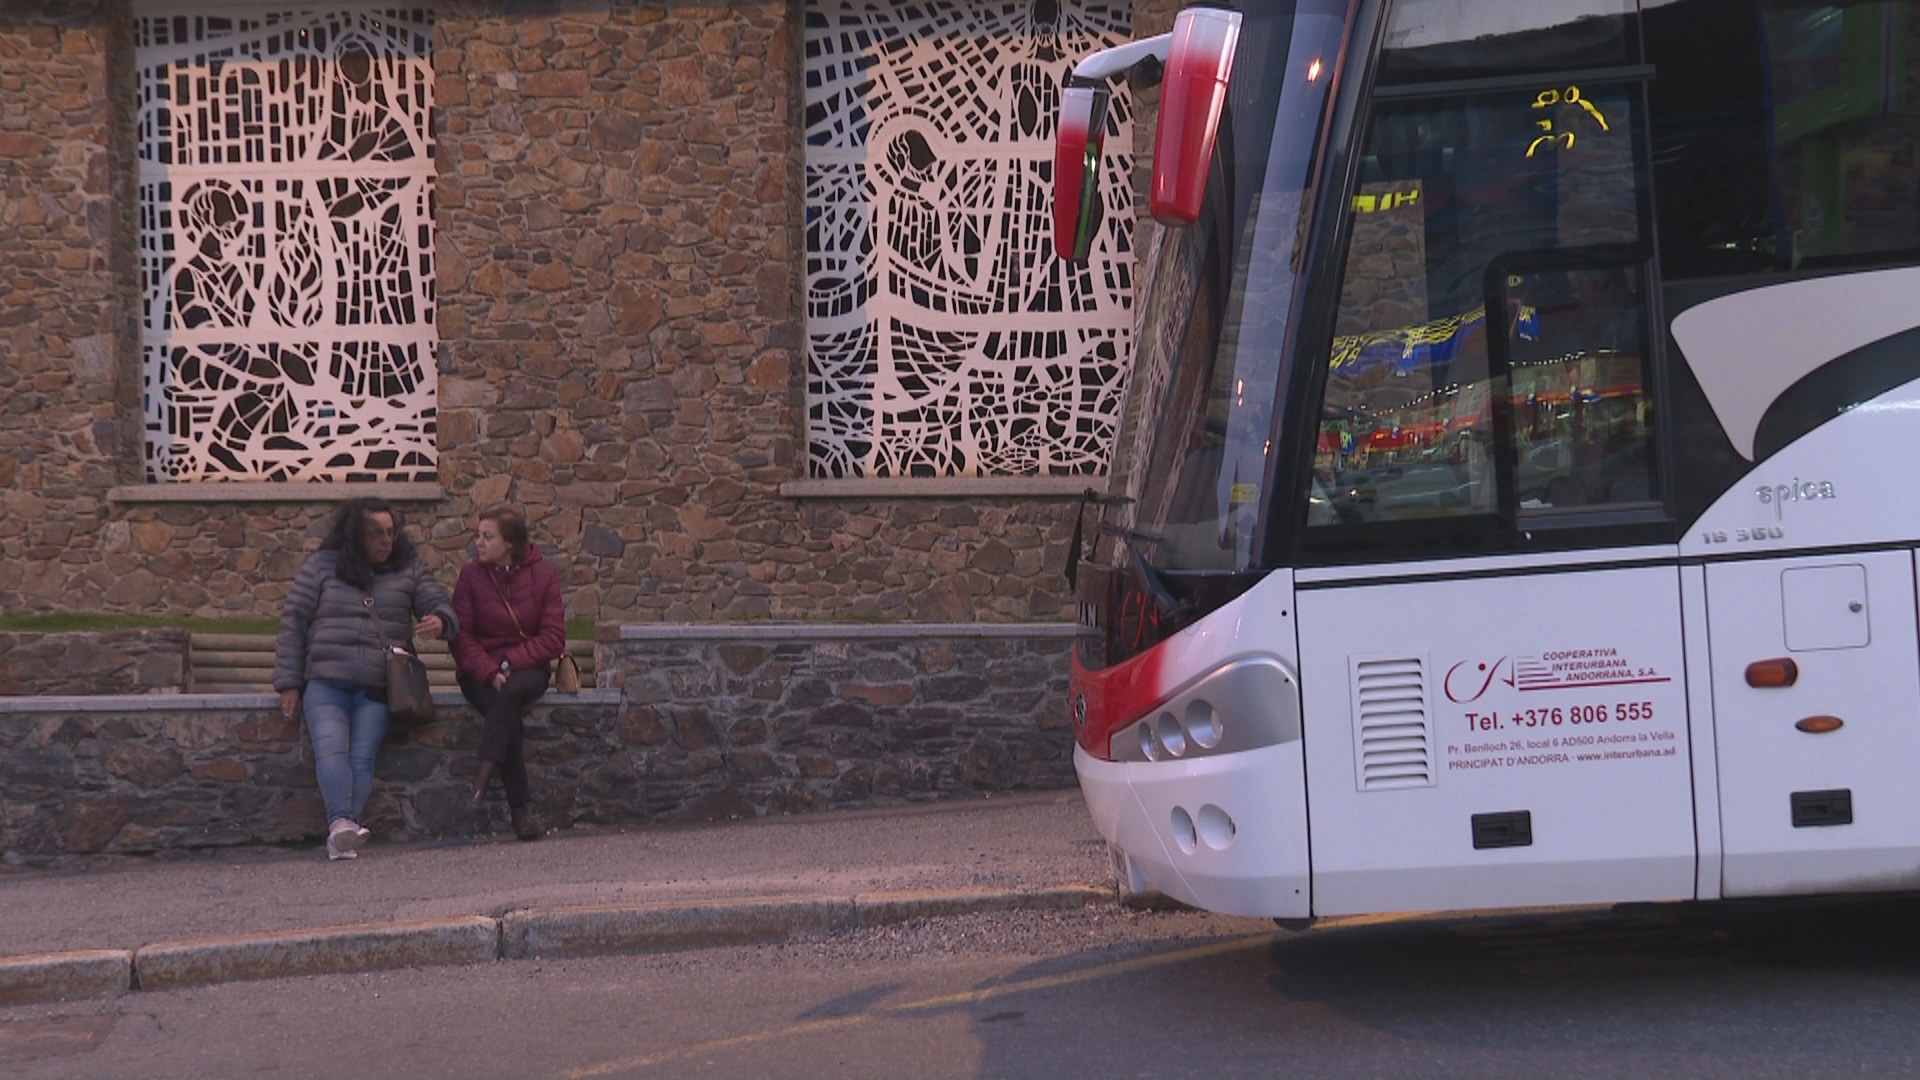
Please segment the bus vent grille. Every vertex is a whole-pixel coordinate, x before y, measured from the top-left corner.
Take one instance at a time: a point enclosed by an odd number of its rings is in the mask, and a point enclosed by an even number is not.
[[[1432,786],[1436,783],[1432,761],[1432,729],[1426,699],[1426,658],[1401,656],[1382,658],[1353,658],[1351,670],[1356,711],[1356,781],[1360,790],[1390,789]]]

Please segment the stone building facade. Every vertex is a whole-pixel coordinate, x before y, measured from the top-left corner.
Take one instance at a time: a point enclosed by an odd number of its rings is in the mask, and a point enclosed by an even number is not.
[[[537,541],[564,554],[571,612],[605,622],[835,619],[944,622],[1066,620],[1073,609],[1060,575],[1079,492],[1105,484],[1102,474],[810,477],[804,47],[813,0],[697,4],[671,0],[457,0],[431,7],[437,411],[431,482],[151,484],[143,388],[139,29],[147,0],[36,0],[0,12],[0,504],[0,611],[121,611],[203,617],[273,614],[338,498],[369,490],[396,500],[444,576],[463,558],[472,512],[505,501],[528,508]],[[1176,5],[1153,2],[1131,13],[1139,33],[1163,29]],[[978,4],[1052,19],[1060,4]]]
[[[154,29],[158,0],[28,0],[0,10],[0,612],[97,611],[180,617],[272,616],[339,498],[370,491],[398,503],[431,562],[450,580],[476,509],[506,501],[526,507],[538,541],[566,567],[569,614],[596,620],[599,687],[540,706],[528,733],[541,818],[554,826],[794,812],[1070,784],[1072,736],[1064,698],[1072,605],[1061,574],[1081,492],[1106,485],[1103,469],[976,469],[856,476],[820,467],[821,377],[811,366],[821,265],[810,124],[808,39],[835,28],[818,13],[841,3],[847,46],[901,49],[902,37],[876,37],[890,5],[804,0],[696,4],[673,0],[453,0],[431,6],[433,406],[424,474],[316,482],[155,483],[153,355],[178,345],[152,328],[156,240],[149,159],[156,83],[140,67],[155,39],[191,40],[193,26]],[[0,763],[0,862],[33,862],[72,854],[311,839],[320,827],[307,748],[262,695],[165,694],[190,682],[190,637],[162,630],[100,635],[14,634],[1,641]],[[474,825],[459,809],[475,732],[457,714],[382,756],[376,825],[396,838],[459,834]],[[1177,3],[1085,0],[894,5],[963,28],[971,12],[1051,27],[1068,6],[1145,34],[1167,30]],[[1064,407],[1080,450],[1118,427],[1128,357],[1107,309],[1105,371]],[[1154,91],[1130,88],[1141,114],[1116,142],[1110,208],[1134,229]],[[988,263],[993,236],[935,213],[881,224],[957,241],[956,275]],[[1032,428],[1017,421],[952,433],[956,444],[1004,463],[1032,453]],[[897,186],[934,176],[921,134],[887,144]],[[993,50],[969,39],[936,48],[925,68]],[[1019,125],[1040,126],[1052,106],[1043,93],[1019,98]],[[284,357],[293,346],[264,332],[235,355]],[[1107,284],[1132,282],[1131,247],[1115,243]],[[940,410],[901,411],[924,439],[940,436]],[[1033,62],[1068,63],[1050,38],[1014,50]],[[223,248],[201,248],[199,273],[232,277]],[[1043,200],[1027,193],[1024,226],[1045,227]],[[956,317],[926,336],[954,338],[971,330]],[[1035,332],[1027,359],[1060,343]]]

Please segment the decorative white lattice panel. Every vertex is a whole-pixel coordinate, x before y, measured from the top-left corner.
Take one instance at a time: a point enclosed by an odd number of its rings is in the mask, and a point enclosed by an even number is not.
[[[137,18],[139,200],[141,219],[143,397],[147,479],[157,482],[434,480],[436,474],[431,17],[427,10],[381,6],[211,7],[170,15],[142,5]]]
[[[1129,40],[1130,4],[1069,0],[891,2],[887,0],[806,0],[807,317],[810,472],[816,476],[1073,475],[1103,473],[1121,410],[1132,323],[1131,98],[1116,85],[1102,169],[1103,228],[1082,268],[1061,261],[1052,254],[1051,172],[1059,92],[1075,62],[1093,51]]]

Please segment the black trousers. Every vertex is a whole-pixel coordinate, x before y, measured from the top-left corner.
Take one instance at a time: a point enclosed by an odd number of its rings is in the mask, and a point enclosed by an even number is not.
[[[549,675],[544,667],[511,672],[502,687],[496,689],[489,681],[477,682],[463,672],[456,675],[463,695],[483,718],[483,730],[477,757],[496,764],[510,807],[525,807],[530,796],[525,764],[523,719],[530,706],[548,689]]]

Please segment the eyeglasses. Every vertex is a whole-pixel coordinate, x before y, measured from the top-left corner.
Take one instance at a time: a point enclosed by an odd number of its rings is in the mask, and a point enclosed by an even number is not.
[[[395,537],[397,530],[393,527],[381,527],[369,525],[364,528],[363,534],[366,539],[391,539]]]

